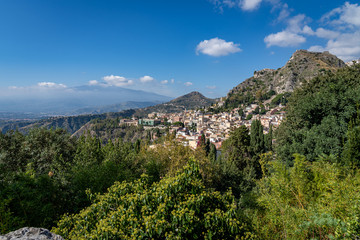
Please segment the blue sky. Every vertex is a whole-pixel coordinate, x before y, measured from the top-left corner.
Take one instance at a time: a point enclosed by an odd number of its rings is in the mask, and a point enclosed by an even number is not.
[[[0,8],[0,94],[7,95],[39,94],[46,90],[59,92],[82,85],[109,87],[121,87],[147,91],[174,97],[196,90],[209,97],[225,96],[230,89],[252,75],[254,71],[264,68],[277,68],[283,66],[296,49],[308,49],[316,51],[329,51],[346,61],[360,58],[360,6],[358,1],[324,0],[283,1],[278,0],[107,0],[1,0]]]

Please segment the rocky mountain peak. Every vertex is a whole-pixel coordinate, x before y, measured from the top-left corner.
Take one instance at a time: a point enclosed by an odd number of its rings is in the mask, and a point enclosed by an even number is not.
[[[328,52],[312,52],[305,50],[297,50],[283,67],[276,69],[265,69],[254,72],[254,76],[247,79],[228,92],[231,95],[244,91],[248,91],[255,92],[260,90],[265,92],[273,90],[277,93],[291,92],[305,82],[316,76],[320,75],[328,71],[335,71],[340,68],[347,66],[342,60],[333,55]]]
[[[255,71],[253,76],[247,79],[230,90],[225,101],[225,106],[237,106],[241,103],[245,103],[252,102],[255,98],[264,100],[275,94],[279,94],[293,91],[304,83],[315,77],[326,73],[327,72],[334,72],[347,65],[340,59],[326,51],[327,52],[312,52],[305,50],[298,50],[292,54],[292,55],[288,61],[283,67],[276,69],[269,69],[267,68],[259,71]]]

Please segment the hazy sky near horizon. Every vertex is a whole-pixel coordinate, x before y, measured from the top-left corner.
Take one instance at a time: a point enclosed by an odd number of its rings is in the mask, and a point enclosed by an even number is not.
[[[360,59],[360,6],[358,1],[320,0],[191,0],[20,0],[1,0],[0,5],[0,94],[41,94],[47,91],[62,91],[79,86],[121,87],[147,91],[174,97],[196,90],[209,97],[225,96],[230,89],[252,75],[254,71],[266,68],[277,68],[283,66],[296,49],[305,49],[316,51],[329,51],[346,61]]]

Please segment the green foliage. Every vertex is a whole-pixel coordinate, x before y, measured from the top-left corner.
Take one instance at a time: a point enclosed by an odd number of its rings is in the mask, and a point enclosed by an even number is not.
[[[25,136],[18,132],[11,132],[0,136],[0,164],[2,169],[6,172],[24,172],[27,166],[31,165],[36,174],[40,175],[43,174],[48,174],[49,171],[60,170],[64,168],[72,161],[72,157],[75,151],[75,142],[66,131],[61,129],[50,130],[34,128]]]
[[[350,120],[356,118],[357,105],[360,101],[360,64],[355,66],[346,68],[339,70],[334,74],[330,73],[315,78],[298,90],[294,92],[288,103],[286,120],[281,124],[277,132],[277,153],[283,160],[291,164],[291,158],[292,154],[297,153],[304,154],[309,160],[315,160],[319,155],[323,153],[328,155],[332,154],[336,156],[340,156],[343,150],[343,146],[347,138],[346,133],[348,129],[348,124]]]
[[[281,93],[283,94],[279,94],[274,97],[271,101],[271,106],[276,106],[280,104],[284,105],[285,106],[287,104],[288,100],[291,95],[291,93]]]
[[[250,141],[251,147],[254,154],[254,155],[258,155],[265,152],[265,144],[264,140],[263,127],[261,124],[260,120],[253,120],[251,124]]]
[[[211,143],[210,146],[210,151],[208,155],[209,160],[214,163],[217,159],[217,150],[215,145]]]
[[[251,237],[246,230],[246,226],[236,219],[236,207],[235,200],[229,192],[223,195],[206,189],[201,179],[199,169],[195,162],[191,162],[185,168],[174,177],[169,177],[149,186],[146,175],[132,183],[117,183],[110,188],[108,193],[94,196],[93,204],[76,215],[67,215],[59,222],[57,227],[52,230],[68,239],[164,239],[237,239],[241,237]]]
[[[4,198],[3,195],[0,199],[0,234],[4,234],[8,232],[19,228],[25,225],[25,221],[20,218],[15,216],[14,215],[11,211],[10,204],[12,200],[11,197],[14,197],[9,195]],[[4,189],[4,186],[0,186],[1,189]]]
[[[0,208],[1,224],[0,222],[1,229],[1,233],[5,233],[12,230],[25,226],[32,226],[36,227],[51,226],[59,217],[58,213],[62,211],[59,210],[65,205],[61,196],[62,194],[56,181],[54,181],[46,175],[36,176],[26,173],[18,174],[11,182],[4,183],[1,187],[0,192],[0,202],[3,204]]]
[[[0,168],[0,201],[1,205],[0,210],[1,228],[2,234],[25,226],[33,226],[50,228],[61,215],[67,212],[71,213],[76,212],[91,204],[85,192],[89,188],[92,192],[103,193],[116,181],[137,179],[145,171],[144,167],[145,163],[138,161],[138,154],[141,149],[141,143],[133,144],[120,141],[108,142],[104,147],[98,138],[89,136],[78,139],[72,138],[63,130],[34,129],[26,135],[16,132],[5,134],[0,134],[0,157],[1,161]]]
[[[344,147],[343,154],[342,152],[343,160],[343,161],[346,165],[359,168],[360,166],[360,116],[358,111],[357,115],[358,115],[356,119],[351,120],[348,127],[347,136],[347,141]]]
[[[224,105],[225,109],[230,110],[237,107],[242,104],[247,106],[255,102],[255,98],[254,94],[249,91],[247,91],[244,89],[242,89],[242,91],[233,94],[229,94],[225,101]]]
[[[218,171],[216,175],[218,178],[214,184],[216,189],[223,190],[231,187],[236,197],[251,190],[255,183],[260,167],[256,158],[253,158],[250,142],[249,130],[245,126],[241,126],[233,131],[228,139],[223,143],[222,148],[221,157],[218,161]]]
[[[360,187],[360,176],[359,171],[351,172],[338,166],[339,165],[330,162],[331,156],[324,156],[321,160],[312,163],[302,156],[296,154],[293,167],[288,167],[283,163],[277,160],[268,160],[262,161],[265,176],[260,181],[256,190],[256,201],[258,205],[257,209],[253,213],[253,223],[257,233],[261,239],[352,239],[360,233],[358,220],[359,218],[359,208],[360,194],[357,189]]]

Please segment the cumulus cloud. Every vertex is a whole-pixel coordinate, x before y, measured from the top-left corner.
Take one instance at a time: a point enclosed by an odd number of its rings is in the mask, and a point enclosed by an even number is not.
[[[206,86],[206,88],[211,89],[216,89],[216,86],[214,85],[212,86]]]
[[[319,28],[315,31],[316,36],[322,38],[329,39],[325,46],[317,45],[309,47],[309,50],[316,51],[328,51],[333,54],[345,61],[349,61],[357,59],[360,57],[360,6],[357,4],[351,4],[347,2],[342,6],[334,9],[328,13],[324,15],[321,19],[323,23],[334,28],[334,30]]]
[[[306,38],[302,36],[292,32],[286,31],[279,32],[274,34],[271,34],[265,37],[264,42],[265,42],[267,47],[273,46],[288,47],[293,46],[297,46],[300,44],[305,42],[306,40]]]
[[[325,47],[317,45],[313,46],[308,49],[311,51],[328,51],[333,54],[345,61],[349,61],[357,59],[360,57],[360,31],[353,33],[346,33],[342,34],[337,38],[334,40],[329,40],[326,45]]]
[[[348,25],[355,26],[360,27],[360,6],[357,4],[351,4],[348,2],[344,2],[346,3],[342,6],[334,9],[325,15],[320,19],[324,22],[330,23],[336,25],[347,25],[346,27],[351,27]]]
[[[303,29],[303,25],[305,24],[306,20],[306,15],[302,14],[299,14],[295,16],[288,19],[287,24],[287,30],[291,32],[298,33]]]
[[[188,87],[193,85],[193,83],[191,82],[185,82],[184,85]]]
[[[159,83],[163,84],[167,84],[168,82],[168,80],[164,80]]]
[[[196,48],[196,52],[197,56],[200,53],[216,57],[229,55],[229,54],[238,52],[242,51],[239,47],[240,45],[233,42],[227,42],[224,40],[216,37],[209,40],[205,40],[200,42],[197,46]]]
[[[93,85],[97,85],[100,83],[96,80],[91,80],[87,83],[90,85],[95,86]]]
[[[312,28],[307,25],[306,24],[303,28],[302,32],[305,34],[310,35],[315,35],[315,33],[312,29]]]
[[[174,79],[173,79],[170,80],[173,85],[175,81]]]
[[[307,17],[303,14],[299,14],[295,16],[288,19],[287,20],[287,25],[286,29],[280,32],[270,34],[264,38],[264,42],[265,42],[267,47],[275,46],[284,47],[292,47],[297,46],[305,42],[306,42],[306,38],[300,34],[305,30],[310,34],[311,28],[306,25]]]
[[[126,78],[121,76],[109,75],[110,76],[105,76],[102,78],[106,83],[107,86],[113,86],[120,87],[132,85],[134,83],[133,80],[130,80]]]
[[[302,33],[313,36],[316,36],[320,38],[329,39],[333,39],[339,36],[340,34],[340,32],[330,30],[319,27],[321,28],[319,28],[315,31],[312,30],[311,27],[310,27],[306,25],[306,26],[303,27]]]
[[[142,83],[152,82],[154,79],[153,77],[149,76],[146,75],[146,76],[141,77],[140,80]]]
[[[340,33],[335,31],[329,30],[322,28],[318,28],[315,33],[316,36],[320,38],[331,39],[337,38],[340,34]]]

